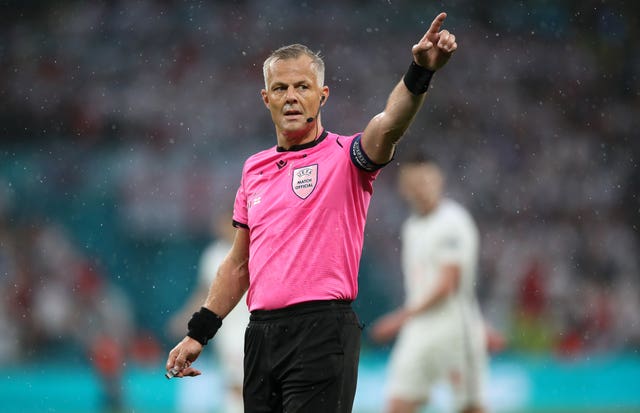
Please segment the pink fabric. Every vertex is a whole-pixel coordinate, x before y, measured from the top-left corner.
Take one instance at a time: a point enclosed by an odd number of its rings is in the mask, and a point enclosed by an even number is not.
[[[367,212],[373,190],[372,184],[379,172],[367,172],[355,166],[350,157],[350,147],[355,135],[349,137],[328,133],[326,138],[311,148],[280,152],[274,147],[251,156],[245,163],[240,186],[237,192],[234,209],[234,221],[250,228],[250,256],[249,263],[250,285],[246,301],[250,310],[282,308],[297,303],[314,300],[344,299],[355,300],[358,291],[357,280]]]

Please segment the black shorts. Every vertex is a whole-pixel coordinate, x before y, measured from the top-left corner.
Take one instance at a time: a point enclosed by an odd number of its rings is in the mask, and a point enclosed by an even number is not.
[[[315,413],[334,413],[351,412],[356,388],[362,326],[348,301],[313,301],[294,305],[286,308],[269,311],[253,311],[245,335],[245,346],[243,399],[246,413],[268,412],[273,413],[292,413],[296,412]]]

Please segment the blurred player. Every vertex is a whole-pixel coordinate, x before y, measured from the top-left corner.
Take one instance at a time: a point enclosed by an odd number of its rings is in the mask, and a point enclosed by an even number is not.
[[[242,397],[243,369],[243,360],[244,354],[243,347],[245,330],[249,320],[249,313],[244,296],[240,303],[227,315],[225,323],[217,333],[213,348],[216,354],[222,370],[223,381],[226,386],[226,397],[224,409],[224,413],[240,413],[244,412]],[[206,299],[209,287],[213,281],[220,265],[231,248],[235,231],[232,225],[232,215],[229,211],[218,215],[212,221],[212,232],[215,239],[202,254],[199,265],[198,285],[184,306],[170,321],[171,332],[176,336],[181,337],[184,333],[184,327],[186,322],[195,310],[197,310]]]
[[[470,214],[458,203],[442,197],[443,175],[434,161],[420,154],[415,154],[401,165],[399,179],[400,192],[414,212],[405,222],[402,229],[402,262],[405,279],[406,300],[403,307],[379,319],[372,327],[371,337],[378,342],[388,342],[400,332],[390,358],[388,384],[389,397],[386,413],[411,413],[419,411],[427,401],[433,385],[445,378],[452,386],[457,411],[467,413],[484,413],[483,393],[487,362],[485,329],[474,291],[478,256],[478,231]]]
[[[304,45],[292,44],[274,51],[263,63],[265,87],[260,94],[274,124],[277,145],[253,155],[245,162],[235,202],[233,221],[237,229],[232,248],[220,267],[202,307],[188,322],[188,335],[170,351],[165,368],[179,377],[200,375],[192,365],[208,341],[214,337],[223,320],[248,289],[247,302],[252,313],[245,337],[245,352],[243,393],[245,412],[351,413],[356,388],[360,347],[361,325],[351,306],[357,295],[357,279],[367,213],[375,180],[383,167],[391,161],[397,144],[423,104],[433,73],[445,65],[457,47],[454,35],[441,29],[447,14],[440,13],[423,36],[411,49],[412,59],[406,74],[391,91],[383,111],[372,118],[361,133],[341,135],[324,130],[319,110],[328,101],[329,87],[324,84],[324,61]]]

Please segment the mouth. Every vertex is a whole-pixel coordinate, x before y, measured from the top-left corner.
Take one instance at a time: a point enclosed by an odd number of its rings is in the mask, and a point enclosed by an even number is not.
[[[296,118],[302,115],[304,113],[300,112],[302,111],[290,109],[292,110],[287,110],[284,112],[285,118]]]

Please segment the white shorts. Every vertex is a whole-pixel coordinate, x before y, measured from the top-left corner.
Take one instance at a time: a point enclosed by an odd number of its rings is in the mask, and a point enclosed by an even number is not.
[[[222,370],[223,377],[227,385],[242,386],[243,382],[244,360],[244,334],[249,321],[250,314],[244,301],[241,301],[225,318],[221,327],[212,341],[214,345],[215,351]]]
[[[412,321],[403,328],[392,351],[389,365],[388,392],[390,397],[410,401],[427,401],[433,385],[445,379],[451,386],[455,407],[461,409],[470,405],[484,405],[484,391],[487,368],[487,358],[484,326],[476,324],[472,328],[464,329],[461,322],[431,323],[418,319]]]

